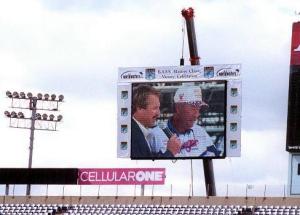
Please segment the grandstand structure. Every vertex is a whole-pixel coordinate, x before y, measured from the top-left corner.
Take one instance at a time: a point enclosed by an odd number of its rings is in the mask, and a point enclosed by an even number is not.
[[[192,214],[229,215],[239,214],[270,215],[296,215],[300,214],[300,203],[299,198],[289,198],[276,197],[264,198],[250,197],[246,198],[240,197],[158,197],[139,197],[125,196],[117,197],[109,196],[93,197],[55,196],[48,197],[34,196],[30,197],[22,196],[15,197],[9,196],[2,196],[0,199],[0,214],[40,214],[51,215],[60,214],[89,215],[96,214],[103,215],[150,214],[165,214],[172,215],[177,214],[188,215]]]

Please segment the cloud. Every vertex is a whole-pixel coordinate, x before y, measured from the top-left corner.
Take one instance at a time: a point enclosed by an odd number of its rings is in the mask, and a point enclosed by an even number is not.
[[[288,168],[288,154],[285,150],[285,131],[279,130],[266,130],[262,131],[242,131],[242,154],[241,158],[232,158],[224,162],[221,160],[216,161],[217,165],[216,173],[220,173],[219,177],[222,183],[230,183],[233,181],[246,184],[248,180],[258,184],[266,183],[283,184],[287,179],[287,175],[281,173]],[[276,168],[274,168],[274,163],[276,163]]]

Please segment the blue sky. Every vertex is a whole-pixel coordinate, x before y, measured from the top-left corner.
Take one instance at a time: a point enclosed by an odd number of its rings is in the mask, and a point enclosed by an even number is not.
[[[33,165],[37,167],[145,167],[167,167],[167,184],[176,184],[179,191],[184,193],[190,182],[189,169],[190,161],[179,161],[175,163],[168,161],[133,161],[116,158],[116,95],[118,67],[135,66],[178,66],[181,55],[181,35],[182,19],[180,13],[181,9],[192,6],[195,10],[195,25],[201,64],[242,63],[243,99],[242,124],[242,157],[214,161],[216,184],[252,184],[280,186],[287,182],[288,154],[285,150],[285,138],[291,30],[292,23],[300,18],[295,16],[294,11],[300,10],[297,0],[231,1],[178,1],[174,0],[160,1],[151,0],[133,1],[28,1],[0,1],[0,70],[0,93],[1,112],[9,108],[9,100],[4,98],[6,90],[26,91],[49,93],[63,93],[67,101],[61,106],[61,112],[64,116],[64,121],[59,127],[59,132],[36,132]],[[1,142],[0,167],[26,167],[28,158],[29,131],[8,128],[8,120],[3,117],[0,124]],[[203,175],[202,160],[193,161],[197,187],[202,187]],[[187,46],[184,53],[187,64],[189,56]]]

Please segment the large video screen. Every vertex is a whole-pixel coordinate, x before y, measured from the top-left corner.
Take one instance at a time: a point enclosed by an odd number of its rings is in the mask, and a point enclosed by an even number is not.
[[[131,159],[161,159],[224,158],[226,155],[226,80],[215,80],[213,81],[149,82],[145,83],[132,83],[131,105]]]
[[[291,65],[289,87],[288,109],[287,126],[286,147],[286,151],[293,153],[299,153],[300,151],[300,131],[299,133],[300,125],[300,111],[299,113],[300,105],[300,66]]]

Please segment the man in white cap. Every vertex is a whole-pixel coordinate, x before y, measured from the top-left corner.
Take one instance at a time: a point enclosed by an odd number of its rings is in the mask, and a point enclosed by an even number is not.
[[[169,129],[172,133],[175,133],[182,143],[180,153],[175,156],[179,157],[202,157],[219,156],[221,152],[216,149],[211,138],[207,133],[205,129],[198,125],[197,122],[200,114],[199,111],[208,106],[202,99],[202,92],[200,86],[183,86],[178,88],[175,94],[174,99],[175,107],[174,114],[169,120],[167,125]]]

